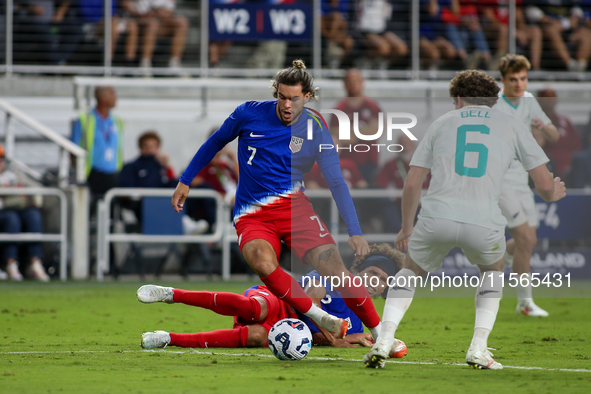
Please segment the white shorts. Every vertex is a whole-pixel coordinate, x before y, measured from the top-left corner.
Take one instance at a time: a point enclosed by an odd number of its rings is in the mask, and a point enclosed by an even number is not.
[[[507,227],[511,229],[526,223],[531,227],[537,228],[539,224],[538,216],[536,211],[534,195],[531,189],[524,190],[510,189],[504,188],[501,192],[499,203],[503,216],[507,219]]]
[[[502,259],[506,248],[505,236],[504,231],[492,229],[476,225],[454,221],[447,219],[427,217],[420,217],[409,240],[408,251],[410,258],[426,271],[431,272],[437,271],[441,266],[443,260],[454,247],[460,247],[472,265],[491,265]]]

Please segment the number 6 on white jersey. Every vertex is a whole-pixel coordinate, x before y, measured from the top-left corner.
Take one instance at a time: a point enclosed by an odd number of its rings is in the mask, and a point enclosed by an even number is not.
[[[248,146],[248,150],[251,151],[252,151],[252,153],[250,157],[247,162],[248,165],[252,165],[252,160],[253,160],[257,150],[255,147]]]

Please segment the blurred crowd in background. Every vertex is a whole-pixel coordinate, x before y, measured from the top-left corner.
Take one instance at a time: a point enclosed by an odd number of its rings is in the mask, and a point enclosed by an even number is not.
[[[325,68],[406,69],[410,66],[411,46],[411,0],[321,0],[322,63]],[[185,0],[112,0],[112,57],[114,66],[141,68],[147,77],[152,67],[169,67],[173,73],[180,74],[183,67],[200,67],[201,2]],[[469,68],[496,69],[500,58],[509,51],[509,0],[418,0],[420,5],[419,40],[421,68],[433,70],[441,69],[454,70]],[[102,65],[104,55],[104,0],[14,0],[13,40],[14,64]],[[591,0],[517,0],[515,28],[516,50],[530,59],[533,70],[555,70],[586,71],[591,53]],[[312,43],[267,39],[262,41],[210,40],[208,54],[210,67],[243,68],[282,68],[288,58],[300,57],[310,65]],[[311,4],[311,0],[210,0],[210,6],[253,4],[282,5]],[[4,25],[6,13],[6,0],[0,2],[0,24]]]

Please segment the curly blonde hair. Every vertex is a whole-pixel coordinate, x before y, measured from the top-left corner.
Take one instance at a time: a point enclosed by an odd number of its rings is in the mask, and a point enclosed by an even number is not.
[[[318,100],[317,88],[313,87],[314,80],[310,73],[306,71],[306,67],[304,63],[301,59],[297,59],[292,62],[292,67],[286,68],[276,73],[271,81],[273,85],[269,86],[273,93],[273,97],[277,99],[279,83],[288,86],[292,86],[301,85],[303,94],[311,93],[310,99]]]
[[[405,259],[405,255],[401,252],[393,248],[387,243],[380,244],[375,244],[371,245],[368,253],[355,261],[351,267],[351,271],[357,272],[363,264],[370,256],[378,254],[384,255],[394,262],[398,270],[402,269]]]
[[[494,78],[483,71],[479,70],[467,70],[456,73],[455,77],[451,80],[450,84],[449,93],[456,104],[458,96],[471,104],[492,106],[495,105],[498,99],[498,93],[500,89]]]

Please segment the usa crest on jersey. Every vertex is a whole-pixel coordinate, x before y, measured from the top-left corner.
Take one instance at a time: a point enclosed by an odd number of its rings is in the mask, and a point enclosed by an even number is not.
[[[292,135],[289,147],[292,153],[296,153],[300,151],[301,150],[304,139],[299,137],[293,136]]]

